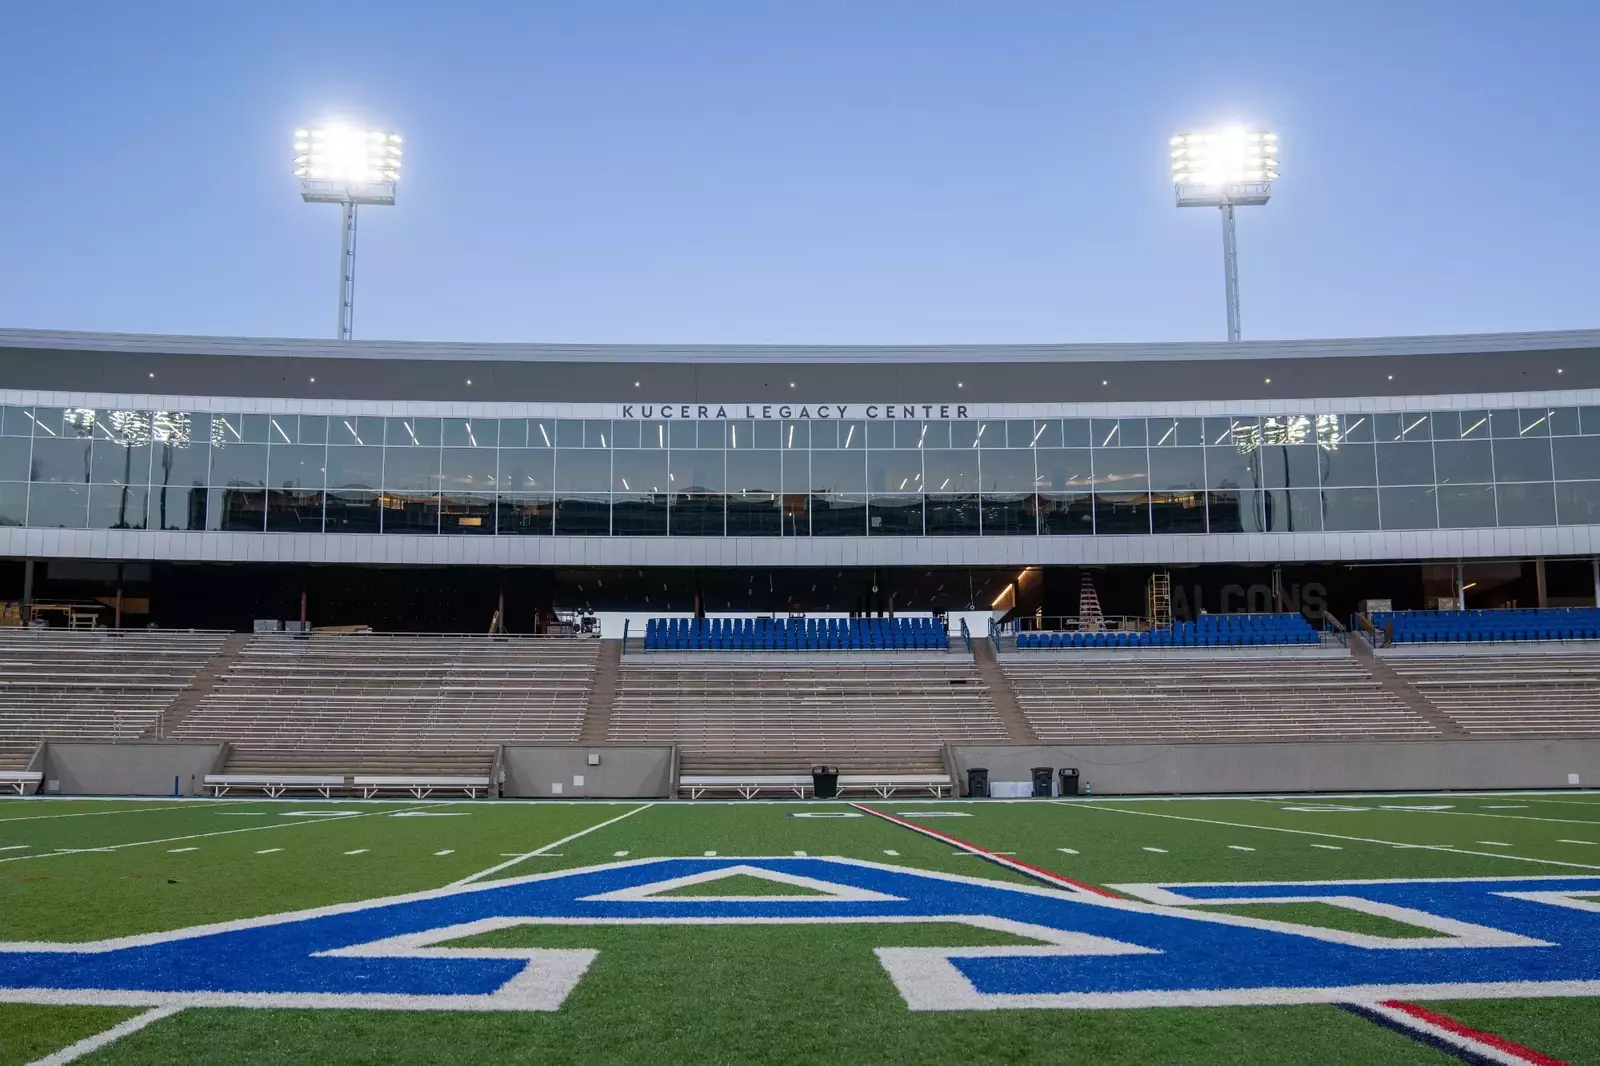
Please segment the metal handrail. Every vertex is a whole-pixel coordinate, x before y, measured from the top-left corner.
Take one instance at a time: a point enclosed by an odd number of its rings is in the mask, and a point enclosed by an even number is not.
[[[968,653],[971,654],[972,648],[970,630],[966,620],[964,617],[960,619],[960,631]]]

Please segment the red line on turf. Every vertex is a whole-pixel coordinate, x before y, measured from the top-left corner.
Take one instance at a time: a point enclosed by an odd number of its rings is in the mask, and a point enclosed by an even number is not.
[[[1109,898],[1122,899],[1120,895],[1092,884],[1064,876],[1043,868],[1005,856],[952,836],[892,815],[859,803],[850,803],[851,807],[937,840],[950,844],[1001,866],[1032,877],[1058,888],[1064,887]]]
[[[1408,1002],[1393,1000],[1383,1001],[1381,1005],[1398,1011],[1467,1039],[1479,1042],[1503,1053],[1518,1057],[1533,1066],[1570,1066],[1566,1062],[1488,1032],[1477,1030],[1449,1017]]]

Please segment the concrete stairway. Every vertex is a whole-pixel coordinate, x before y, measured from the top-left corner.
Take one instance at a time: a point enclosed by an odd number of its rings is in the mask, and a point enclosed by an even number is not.
[[[621,665],[623,646],[621,640],[603,640],[591,682],[580,739],[585,744],[603,743],[607,737]]]
[[[1349,644],[1352,655],[1362,663],[1383,688],[1405,704],[1407,708],[1436,728],[1446,738],[1462,738],[1468,735],[1457,722],[1442,712],[1380,657],[1376,655],[1366,635],[1353,629],[1349,637]]]
[[[1015,691],[997,658],[993,642],[989,639],[974,637],[972,641],[973,656],[980,675],[989,693],[992,705],[1007,733],[1007,742],[1011,744],[1037,744],[1038,736],[1023,712]]]
[[[213,689],[217,682],[241,653],[250,638],[250,634],[236,633],[228,636],[220,648],[152,725],[141,734],[141,739],[155,739],[170,736],[175,728]]]

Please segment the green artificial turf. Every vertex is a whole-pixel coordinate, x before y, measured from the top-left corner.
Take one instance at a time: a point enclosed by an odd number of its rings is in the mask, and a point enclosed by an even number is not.
[[[1397,938],[1438,937],[1440,933],[1391,919],[1329,904],[1308,902],[1217,905],[1197,905],[1189,908],[1199,912],[1216,912],[1313,926],[1318,928]]]
[[[1082,1011],[1016,1010],[909,1012],[872,950],[877,947],[1017,944],[1027,940],[949,922],[911,925],[518,926],[471,940],[474,945],[593,948],[600,953],[567,1002],[555,1012],[495,1013],[186,1009],[81,1060],[86,1063],[519,1062],[560,1063],[1058,1062],[1075,1063],[1444,1063],[1454,1059],[1332,1006]],[[835,857],[1036,886],[1037,881],[842,803],[343,803],[298,801],[0,801],[0,880],[0,940],[93,940],[442,888],[463,879],[492,880],[653,857]],[[1569,792],[1558,796],[1507,796],[1131,799],[1049,802],[873,802],[865,805],[1081,881],[1104,886],[1600,873],[1600,796]],[[1600,1000],[1527,999],[1427,1005],[1568,1062],[1600,1064]],[[27,1062],[139,1013],[135,1010],[0,1004],[0,1065]],[[1204,905],[1193,908],[1401,938],[1434,935],[1430,931],[1323,903]],[[675,896],[809,896],[810,890],[742,874],[665,892]]]

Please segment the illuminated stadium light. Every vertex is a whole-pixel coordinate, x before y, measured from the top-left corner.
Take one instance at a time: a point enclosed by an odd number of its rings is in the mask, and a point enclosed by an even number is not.
[[[1271,197],[1272,183],[1278,179],[1279,150],[1277,133],[1233,127],[1218,130],[1178,134],[1169,139],[1171,175],[1178,207],[1219,207],[1223,226],[1225,282],[1229,342],[1240,340],[1240,325],[1234,207],[1266,204]]]
[[[364,128],[336,122],[294,131],[294,172],[301,182],[302,199],[309,203],[338,203],[343,209],[338,327],[338,339],[350,339],[352,334],[357,212],[358,205],[393,205],[403,160],[403,138],[393,131]]]

